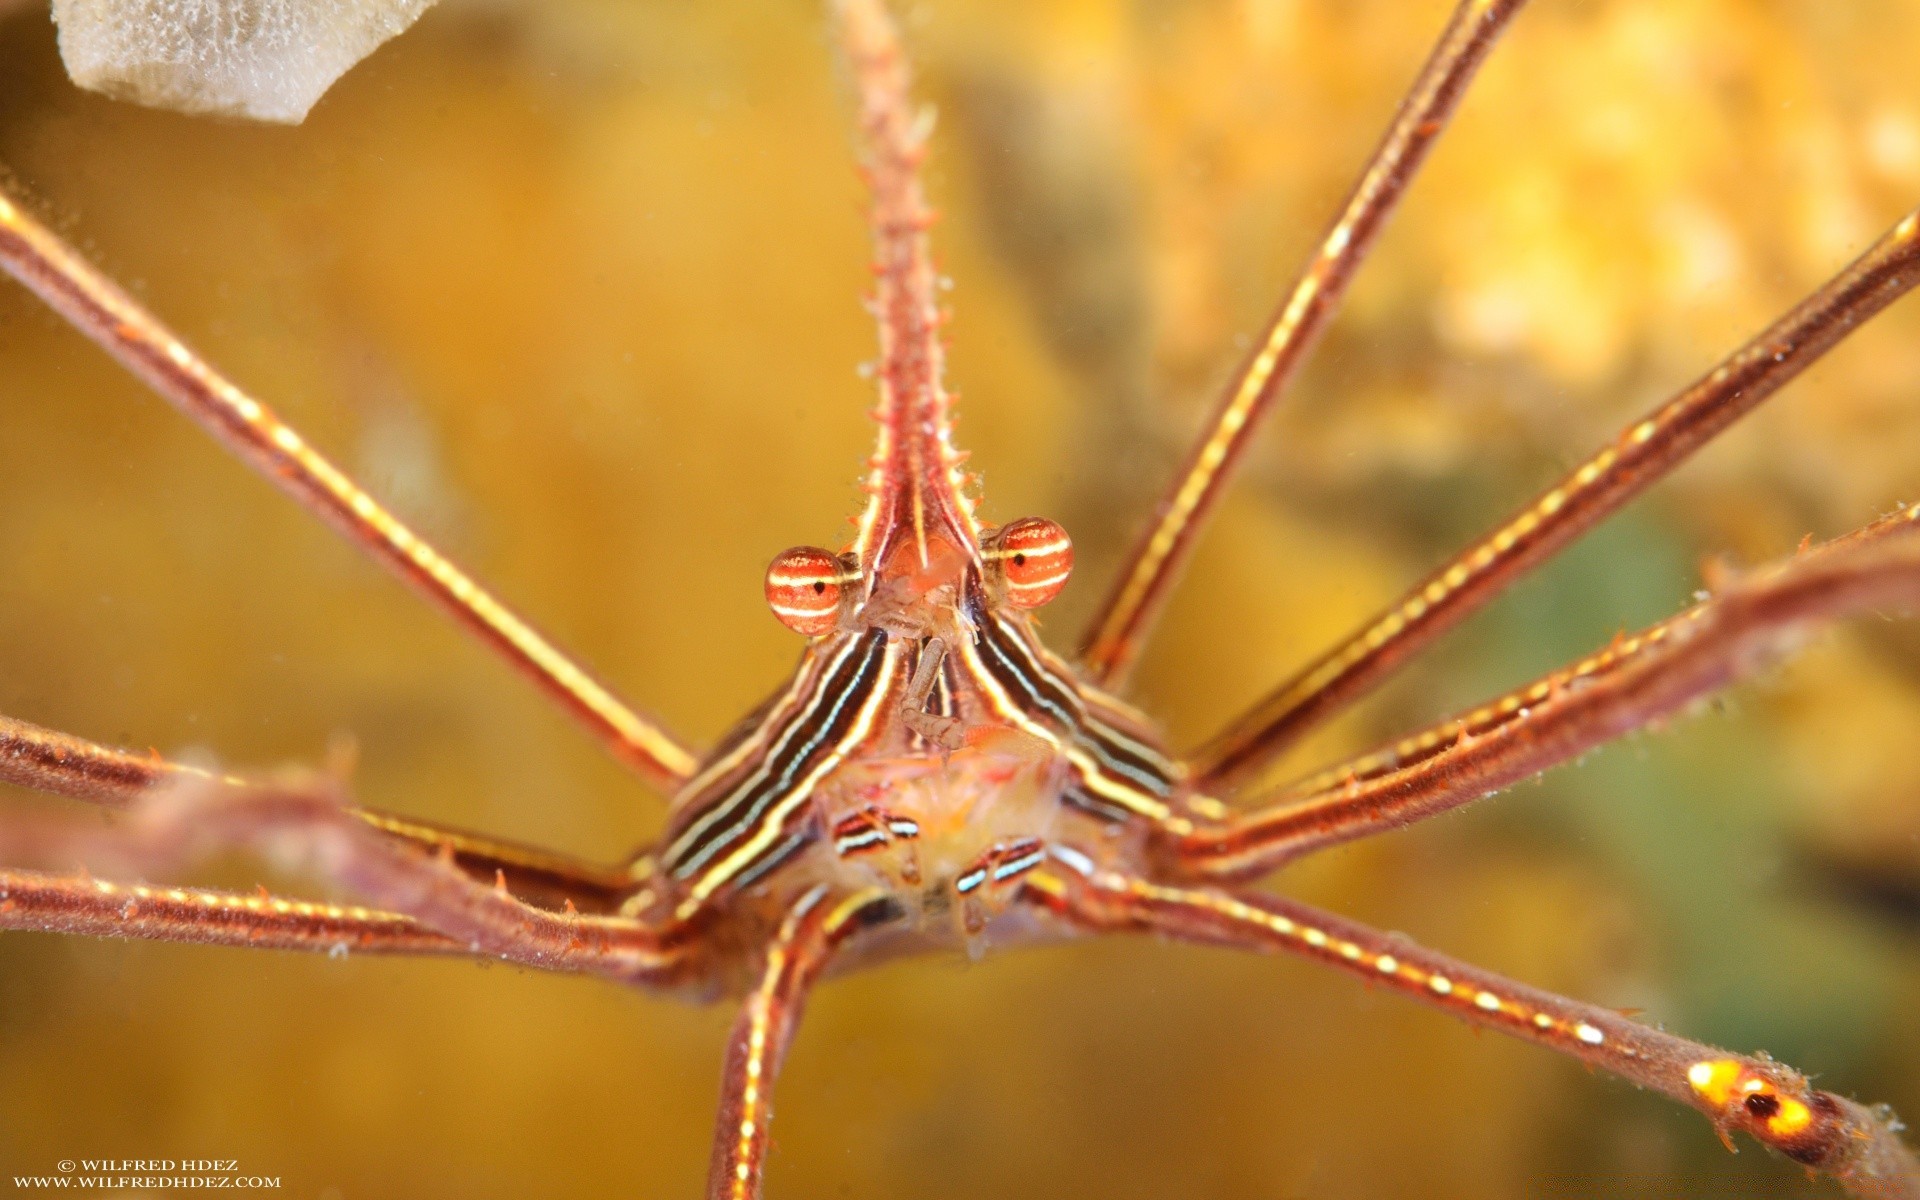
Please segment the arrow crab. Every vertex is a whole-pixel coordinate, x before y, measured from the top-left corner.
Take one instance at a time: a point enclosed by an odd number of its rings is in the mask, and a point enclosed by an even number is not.
[[[765,1153],[767,1088],[806,986],[830,965],[942,946],[979,950],[1088,932],[1153,932],[1198,941],[1297,952],[1480,1024],[1548,1044],[1704,1109],[1725,1134],[1741,1130],[1864,1191],[1911,1186],[1910,1163],[1880,1118],[1763,1059],[1714,1050],[1444,959],[1416,944],[1263,893],[1227,889],[1305,853],[1453,808],[1681,709],[1764,661],[1815,619],[1905,605],[1914,587],[1909,508],[1767,568],[1719,579],[1699,608],[1616,641],[1414,737],[1336,757],[1335,768],[1260,787],[1260,773],[1311,722],[1364,692],[1425,642],[1664,473],[1912,283],[1913,220],[1904,217],[1820,292],[1663,404],[1634,417],[1524,505],[1187,758],[1174,756],[1151,723],[1113,695],[1227,470],[1332,313],[1358,263],[1516,5],[1465,4],[1456,15],[1369,171],[1258,338],[1150,529],[1120,561],[1079,653],[1043,647],[1026,616],[1068,563],[1059,523],[984,522],[946,420],[940,280],[926,245],[933,222],[918,181],[926,137],[883,15],[857,4],[843,12],[873,196],[882,434],[852,543],[781,556],[767,578],[767,600],[811,641],[795,679],[703,759],[597,683],[347,478],[254,394],[234,388],[14,202],[7,207],[7,265],[44,299],[522,667],[642,775],[678,797],[655,850],[618,864],[590,865],[355,807],[341,775],[269,777],[166,762],[16,723],[8,731],[13,781],[129,809],[109,830],[55,813],[7,822],[9,925],[344,950],[476,954],[748,999],[732,1048],[711,1180],[717,1194],[751,1194]],[[338,906],[172,886],[188,861],[227,846],[252,847],[355,893]],[[683,518],[681,552],[653,555],[645,579],[668,594],[703,544],[700,522]],[[1455,315],[1460,330],[1498,328],[1501,306],[1485,299]],[[763,402],[778,405],[778,372],[752,361]]]

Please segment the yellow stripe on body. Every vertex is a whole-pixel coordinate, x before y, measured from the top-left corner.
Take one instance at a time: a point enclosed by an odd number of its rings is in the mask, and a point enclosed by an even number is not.
[[[1084,785],[1097,794],[1131,812],[1157,822],[1166,822],[1172,813],[1167,805],[1135,788],[1112,781],[1103,768],[1072,740],[1063,737],[1032,717],[1016,704],[980,660],[974,646],[964,641],[959,646],[961,659],[995,712],[1010,724],[1050,745],[1073,766]],[[1078,690],[1069,683],[1061,685],[1078,695]]]
[[[676,918],[684,920],[694,915],[709,897],[753,864],[759,856],[773,849],[780,839],[786,822],[796,809],[809,801],[818,782],[842,763],[851,751],[869,736],[879,712],[891,700],[904,646],[896,640],[886,647],[880,667],[880,673],[847,732],[793,788],[762,815],[756,832],[732,853],[705,868],[691,885],[676,911]]]

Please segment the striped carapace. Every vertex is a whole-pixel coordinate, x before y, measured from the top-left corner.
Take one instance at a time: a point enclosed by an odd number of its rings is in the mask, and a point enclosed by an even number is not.
[[[1073,662],[1044,647],[1030,614],[1064,587],[1074,559],[1068,532],[1044,517],[985,525],[953,439],[929,209],[919,181],[927,134],[910,101],[907,63],[880,0],[836,0],[872,196],[879,433],[854,538],[843,550],[797,547],[774,558],[763,584],[774,616],[807,639],[788,681],[713,749],[696,753],[625,702],[362,489],[268,407],[227,379],[13,199],[0,196],[0,266],[261,473],[427,596],[530,678],[672,802],[662,838],[617,866],[595,864],[356,807],[335,778],[222,774],[0,718],[0,779],[126,811],[115,825],[23,814],[0,819],[0,927],[231,945],[496,959],[675,992],[745,997],[729,1046],[707,1194],[738,1199],[760,1195],[773,1082],[810,988],[825,972],[908,952],[1122,931],[1302,956],[1491,1029],[1542,1045],[1698,1108],[1725,1138],[1739,1131],[1865,1196],[1920,1196],[1920,1170],[1889,1117],[1826,1091],[1766,1056],[1735,1054],[1484,971],[1365,925],[1243,885],[1300,855],[1457,808],[1680,710],[1769,658],[1808,623],[1920,600],[1920,505],[1728,582],[1694,607],[1447,721],[1274,791],[1251,786],[1285,747],[1663,475],[1920,280],[1920,214],[1909,214],[1821,289],[1618,436],[1193,753],[1178,756],[1116,690],[1247,441],[1331,318],[1364,256],[1521,0],[1462,0],[1363,175],[1248,357],[1144,531]],[[352,891],[357,905],[118,881],[237,846],[270,852]]]

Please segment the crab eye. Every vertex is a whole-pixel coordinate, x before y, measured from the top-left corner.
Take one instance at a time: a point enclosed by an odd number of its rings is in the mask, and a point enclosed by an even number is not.
[[[813,547],[796,547],[778,554],[769,566],[765,579],[765,595],[773,614],[790,629],[809,637],[822,636],[836,627],[840,605],[847,584],[857,580],[859,574],[838,556],[826,550]]]
[[[1063,589],[1071,572],[1074,554],[1070,537],[1058,523],[1044,518],[1030,517],[1014,521],[1002,527],[989,538],[984,549],[987,560],[997,566],[1004,584],[1007,602],[1015,608],[1032,609],[1048,603]]]

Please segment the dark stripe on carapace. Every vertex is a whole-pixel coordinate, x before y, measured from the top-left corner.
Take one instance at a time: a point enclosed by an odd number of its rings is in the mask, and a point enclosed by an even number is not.
[[[992,622],[1004,655],[1017,656],[1019,669],[1037,680],[1056,706],[1068,706],[1077,716],[1076,726],[1086,743],[1110,770],[1127,778],[1146,791],[1163,798],[1173,793],[1174,765],[1153,746],[1122,730],[1099,710],[1116,706],[1098,693],[1077,682],[1066,667],[1036,643],[1025,631],[995,617]]]
[[[1058,733],[1078,732],[1086,714],[1076,691],[1072,686],[1050,676],[997,617],[988,615],[980,625],[979,647],[981,660],[1008,694],[1030,715],[1044,714]]]
[[[743,889],[758,881],[790,858],[814,839],[815,831],[809,827],[803,827],[783,839],[765,853],[759,856],[748,866],[739,872],[731,882],[733,887]]]
[[[1121,742],[1118,733],[1089,715],[1083,727],[1087,743],[1108,770],[1126,779],[1142,790],[1163,799],[1172,796],[1174,786],[1170,765],[1163,759],[1157,761],[1138,752],[1136,743]]]
[[[1103,820],[1114,823],[1124,823],[1135,815],[1128,810],[1092,794],[1076,781],[1065,788],[1061,794],[1063,803]]]
[[[1009,697],[1032,717],[1043,721],[1094,759],[1107,786],[1151,798],[1151,805],[1160,806],[1175,791],[1174,767],[1152,747],[1116,729],[1095,715],[1076,681],[1020,631],[998,617],[984,614],[980,622],[979,659]],[[1087,796],[1082,806],[1105,815],[1126,806],[1112,798]]]
[[[954,669],[954,655],[948,653],[943,660],[935,678],[925,709],[930,714],[941,717],[955,716],[951,673]]]
[[[673,831],[664,862],[675,879],[687,880],[724,849],[750,839],[767,816],[785,806],[781,805],[817,761],[834,751],[884,672],[880,669],[887,655],[887,636],[882,630],[871,630],[837,654],[787,721],[765,740],[766,749],[748,760],[754,767],[719,785],[711,796],[691,799]]]

